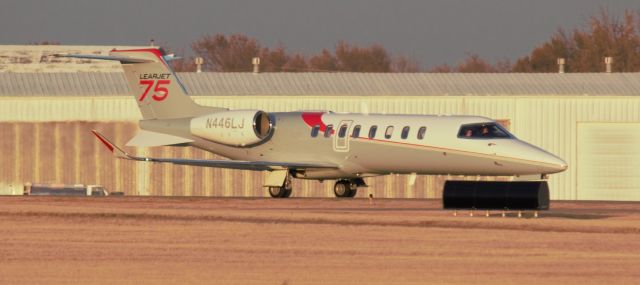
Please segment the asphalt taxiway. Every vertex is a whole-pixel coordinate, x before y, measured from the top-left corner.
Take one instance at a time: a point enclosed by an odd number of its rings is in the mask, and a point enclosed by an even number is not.
[[[640,277],[640,202],[574,202],[552,201],[551,210],[534,219],[529,211],[521,219],[511,212],[504,219],[499,212],[491,212],[489,217],[479,210],[473,217],[462,211],[455,218],[452,211],[442,211],[440,200],[334,199],[194,198],[187,197],[0,197],[0,284],[58,283],[107,284],[119,283],[228,284],[529,284],[537,283],[592,284],[639,284]]]

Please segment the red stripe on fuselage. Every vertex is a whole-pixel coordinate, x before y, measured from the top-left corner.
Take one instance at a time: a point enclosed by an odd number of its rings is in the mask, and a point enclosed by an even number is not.
[[[302,112],[301,116],[304,122],[310,127],[316,126],[317,125],[319,126],[319,130],[324,133],[327,129],[327,125],[322,121],[322,116],[326,113],[322,112]],[[335,131],[333,128],[331,132],[332,135]]]

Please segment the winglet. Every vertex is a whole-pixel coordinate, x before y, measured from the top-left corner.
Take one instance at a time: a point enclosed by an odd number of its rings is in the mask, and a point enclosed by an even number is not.
[[[116,146],[112,143],[105,137],[97,131],[96,130],[92,130],[92,132],[105,146],[108,149],[118,158],[131,159],[131,157],[125,152],[121,149]]]

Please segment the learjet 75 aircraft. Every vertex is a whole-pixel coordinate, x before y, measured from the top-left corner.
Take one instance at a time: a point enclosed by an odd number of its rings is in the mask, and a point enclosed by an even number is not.
[[[95,130],[94,134],[116,157],[128,160],[258,171],[269,171],[265,184],[273,198],[287,198],[292,194],[291,179],[335,180],[334,192],[337,197],[353,197],[359,187],[367,186],[362,178],[392,174],[419,174],[506,176],[546,175],[564,171],[568,166],[563,160],[542,149],[520,140],[492,119],[476,116],[404,115],[341,113],[327,111],[269,112],[262,110],[236,110],[198,105],[187,94],[186,90],[168,63],[174,57],[164,53],[159,47],[129,50],[112,50],[109,55],[60,54],[56,56],[120,61],[132,93],[142,114],[139,133],[125,145],[134,147],[179,146],[195,147],[226,157],[230,160],[212,160],[140,157],[128,154]]]

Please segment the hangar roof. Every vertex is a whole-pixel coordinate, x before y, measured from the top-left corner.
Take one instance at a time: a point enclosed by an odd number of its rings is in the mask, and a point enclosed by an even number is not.
[[[640,73],[568,73],[564,74],[548,73],[497,73],[493,74],[481,73],[474,74],[468,73],[259,73],[178,73],[190,95],[206,96],[296,95],[309,96],[381,96],[390,95],[413,96],[441,96],[468,95],[485,96],[489,95],[504,96],[556,95],[611,95],[634,96],[640,95]],[[123,73],[99,73],[0,73],[0,96],[82,96],[125,95],[129,93]]]

